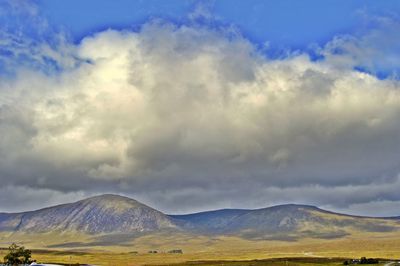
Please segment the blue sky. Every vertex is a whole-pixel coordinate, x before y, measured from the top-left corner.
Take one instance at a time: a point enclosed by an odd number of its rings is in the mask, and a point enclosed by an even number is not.
[[[302,1],[263,1],[259,0],[241,1],[237,0],[179,1],[174,0],[170,1],[151,0],[145,1],[129,1],[125,0],[113,1],[62,1],[36,0],[36,12],[47,26],[46,30],[36,25],[38,19],[21,13],[16,15],[8,11],[3,18],[4,24],[12,34],[24,34],[34,42],[40,39],[51,43],[55,43],[54,36],[55,32],[63,32],[73,42],[77,44],[86,37],[107,29],[128,30],[138,31],[142,25],[151,20],[160,19],[179,25],[203,25],[209,28],[226,27],[233,27],[268,57],[273,58],[285,57],[288,53],[299,52],[306,52],[314,58],[318,59],[322,56],[317,52],[316,47],[322,47],[338,36],[362,36],[372,30],[382,26],[382,19],[389,19],[397,21],[400,8],[398,1],[335,1],[331,0],[323,1],[310,0]],[[384,64],[376,62],[354,66],[359,70],[376,75],[380,78],[385,78],[398,72],[399,68],[398,63],[388,62],[393,60],[385,60]],[[392,53],[399,54],[399,48],[395,45],[383,48],[389,50],[388,54]]]
[[[255,1],[222,0],[218,1],[110,1],[0,0],[0,184],[0,211],[23,210],[59,203],[102,193],[115,193],[127,195],[169,213],[180,213],[220,208],[256,208],[285,203],[304,203],[350,213],[373,215],[399,215],[397,207],[400,202],[400,124],[398,120],[400,113],[400,5],[398,1]]]
[[[324,1],[312,0],[297,1],[289,0],[276,1],[260,0],[242,1],[238,0],[200,1],[189,0],[185,1],[176,0],[166,1],[158,0],[136,1],[123,0],[113,1],[97,1],[93,0],[81,1],[77,0],[63,1],[39,0],[39,5],[42,11],[52,23],[65,26],[76,41],[91,33],[109,28],[127,28],[139,25],[151,18],[163,18],[181,23],[187,20],[188,14],[194,11],[198,5],[207,8],[216,19],[224,23],[235,25],[249,38],[259,43],[270,42],[273,47],[304,48],[313,43],[323,44],[330,40],[334,35],[352,33],[368,29],[370,16],[397,16],[400,11],[400,4],[394,0],[383,1],[369,0],[365,1],[357,0],[342,1],[328,0]]]
[[[347,1],[335,1],[331,0],[323,1],[312,0],[300,1],[270,1],[252,0],[248,1],[232,0],[214,0],[162,1],[158,0],[138,1],[121,0],[117,1],[62,1],[40,0],[32,2],[37,15],[27,14],[26,4],[20,4],[25,8],[17,8],[18,3],[25,3],[20,0],[9,6],[9,1],[4,0],[0,6],[5,10],[2,18],[4,31],[34,43],[44,41],[54,45],[57,41],[54,36],[61,32],[72,42],[77,44],[86,37],[107,29],[128,30],[138,31],[142,25],[153,20],[159,19],[179,25],[203,25],[209,28],[226,27],[233,27],[268,57],[275,58],[285,57],[288,53],[299,52],[305,52],[317,59],[321,58],[316,47],[321,48],[338,36],[354,36],[359,38],[378,28],[385,27],[383,20],[399,21],[400,5],[397,1],[361,1],[357,0]],[[399,68],[398,64],[386,58],[383,63],[375,62],[358,65],[356,69],[385,78],[398,72]],[[388,50],[387,54],[399,54],[399,47],[393,43],[381,48]],[[1,53],[7,55],[8,51]]]

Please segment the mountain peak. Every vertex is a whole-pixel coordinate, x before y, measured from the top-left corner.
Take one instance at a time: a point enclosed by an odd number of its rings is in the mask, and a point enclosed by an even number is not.
[[[12,224],[17,225],[12,230],[23,231],[37,232],[58,231],[64,232],[69,231],[76,231],[90,233],[112,233],[139,232],[156,230],[176,227],[172,219],[164,214],[133,199],[127,197],[111,194],[105,194],[92,197],[75,202],[52,207],[30,212],[18,214],[9,214],[7,219],[0,220],[0,230],[2,226],[12,229]]]
[[[80,203],[95,204],[102,205],[105,207],[124,207],[129,208],[143,206],[149,207],[131,198],[126,197],[124,196],[112,194],[101,194],[103,195],[98,195],[84,199],[80,201],[76,202],[77,203],[82,202]]]
[[[79,206],[85,206],[86,209],[94,209],[98,211],[107,211],[111,214],[115,215],[124,213],[134,209],[144,209],[151,210],[155,212],[159,212],[152,208],[133,199],[123,196],[111,194],[105,194],[101,195],[94,196],[74,203],[71,203]]]
[[[268,207],[264,208],[259,209],[261,210],[266,209],[300,209],[317,210],[322,210],[317,207],[312,205],[302,204],[290,203],[286,203],[288,204],[282,204]]]
[[[82,201],[96,202],[109,201],[113,201],[128,202],[141,204],[143,204],[131,198],[125,196],[114,194],[100,194],[102,195],[97,195],[81,200]]]
[[[98,199],[103,200],[130,200],[135,201],[134,199],[124,196],[116,194],[106,193],[108,194],[102,194],[93,196],[85,199],[86,200]]]

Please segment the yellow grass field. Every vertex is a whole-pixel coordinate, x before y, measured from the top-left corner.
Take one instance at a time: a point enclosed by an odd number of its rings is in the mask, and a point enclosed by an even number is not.
[[[252,241],[231,237],[220,237],[216,238],[179,236],[174,239],[159,235],[146,236],[135,240],[129,245],[123,246],[96,247],[68,249],[37,249],[29,244],[22,241],[17,243],[23,244],[28,248],[33,249],[33,258],[39,262],[73,264],[78,263],[85,264],[108,265],[167,265],[192,261],[242,261],[258,259],[303,257],[308,258],[358,258],[363,256],[368,257],[394,259],[400,259],[400,236],[396,234],[384,235],[386,234],[377,234],[354,236],[341,239],[329,240],[303,239],[295,242],[275,241]],[[184,254],[168,254],[167,251],[173,249],[182,249]],[[0,257],[5,256],[6,250],[0,250]],[[149,254],[148,250],[156,250],[158,254]],[[336,263],[330,265],[341,265]]]

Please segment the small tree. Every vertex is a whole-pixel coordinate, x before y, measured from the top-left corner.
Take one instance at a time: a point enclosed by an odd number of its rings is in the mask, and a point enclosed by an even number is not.
[[[9,252],[4,258],[4,263],[7,265],[12,265],[27,264],[31,263],[31,251],[22,246],[19,246],[14,243],[13,244],[9,246]]]

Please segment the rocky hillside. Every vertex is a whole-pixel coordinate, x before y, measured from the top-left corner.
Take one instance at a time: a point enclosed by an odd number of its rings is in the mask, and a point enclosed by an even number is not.
[[[254,210],[223,210],[183,215],[176,215],[172,217],[178,220],[186,221],[184,227],[189,230],[193,230],[200,233],[204,233],[232,235],[237,235],[244,238],[259,239],[286,240],[294,240],[305,237],[329,239],[334,238],[339,238],[357,232],[385,232],[398,231],[400,227],[399,219],[360,217],[340,214],[326,211],[313,206],[303,205],[289,204]]]
[[[168,230],[171,234],[178,231],[182,233],[208,235],[233,235],[248,239],[270,239],[290,241],[306,237],[327,239],[338,238],[355,233],[373,232],[380,233],[399,231],[400,227],[399,218],[376,218],[349,216],[325,211],[313,206],[289,204],[254,210],[248,210],[228,209],[184,215],[166,215],[135,200],[117,195],[103,195],[90,198],[73,203],[56,206],[35,211],[14,214],[0,213],[0,232],[39,233],[54,232],[59,233],[74,232],[96,235],[102,234],[127,235],[143,234]]]
[[[93,234],[104,233],[143,232],[165,229],[176,228],[172,218],[133,199],[115,195],[101,195],[76,202],[24,213],[7,214],[5,213],[0,214],[0,231],[22,231],[32,233],[37,233],[58,231],[63,232],[71,232],[75,231]]]

